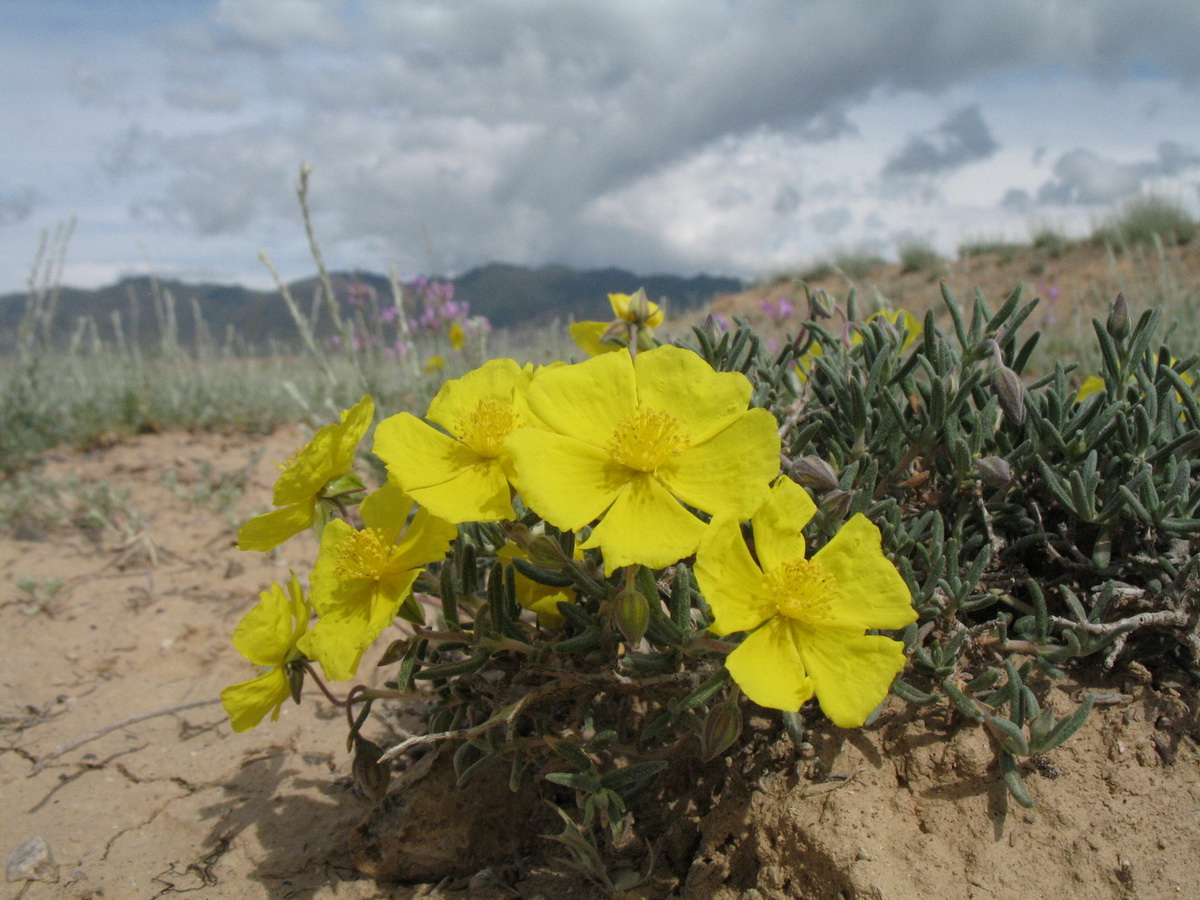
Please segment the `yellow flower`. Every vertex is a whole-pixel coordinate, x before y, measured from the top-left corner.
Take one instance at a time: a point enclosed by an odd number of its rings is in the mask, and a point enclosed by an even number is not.
[[[899,629],[917,620],[907,585],[892,563],[882,553],[879,529],[859,513],[850,519],[830,542],[808,560],[800,530],[816,509],[803,487],[781,478],[751,522],[758,563],[751,557],[735,515],[715,518],[697,553],[695,577],[716,619],[709,628],[718,635],[752,631],[726,659],[727,669],[748,697],[762,706],[795,711],[815,694],[824,713],[839,727],[859,727],[886,696],[894,678],[904,666],[903,644],[888,637],[865,634],[868,629]]]
[[[567,588],[545,585],[534,581],[518,571],[514,570],[514,580],[516,591],[516,598],[522,607],[535,613],[540,624],[548,628],[556,628],[563,623],[563,617],[558,608],[558,602],[576,602],[575,592]],[[528,554],[523,551],[514,543],[508,543],[497,552],[497,558],[507,565],[515,557],[519,557],[528,561]],[[580,549],[576,547],[576,557],[581,555]]]
[[[632,294],[608,294],[615,319],[609,322],[584,321],[571,324],[569,329],[572,339],[591,356],[622,349],[628,346],[634,324],[638,326],[637,337],[638,349],[648,350],[655,346],[653,338],[655,328],[662,324],[664,317],[662,309],[647,298],[643,288]]]
[[[452,346],[456,351],[461,350],[465,342],[465,331],[461,323],[456,320],[451,323],[449,330],[449,339]]]
[[[444,357],[440,355],[435,355],[430,357],[426,362],[424,368],[425,374],[434,374],[442,371],[445,367],[446,362]]]
[[[452,522],[495,521],[514,518],[510,488],[511,464],[504,442],[516,427],[539,424],[529,411],[525,398],[533,367],[523,368],[512,359],[495,359],[457,379],[446,382],[431,402],[425,418],[445,429],[444,433],[408,413],[397,414],[381,422],[375,433],[374,452],[387,464],[390,480],[437,516]]]
[[[576,531],[600,519],[582,548],[601,547],[607,572],[635,563],[659,569],[694,552],[706,527],[684,504],[710,514],[727,511],[744,518],[760,505],[778,468],[780,447],[774,416],[762,408],[747,409],[753,387],[741,373],[717,373],[696,353],[670,345],[632,355],[627,351],[596,356],[576,365],[539,370],[529,387],[529,406],[549,430],[519,429],[507,439],[522,497],[529,507],[559,529]]]
[[[1102,377],[1094,375],[1087,377],[1079,389],[1075,398],[1075,402],[1081,402],[1091,395],[1098,393],[1104,390],[1106,383]]]
[[[339,423],[325,426],[285,464],[274,489],[273,502],[279,509],[251,519],[242,526],[238,535],[238,548],[244,550],[270,550],[314,524],[318,504],[332,483],[351,475],[354,456],[358,445],[371,423],[374,413],[373,399],[367,395],[351,408],[342,411]],[[332,489],[336,492],[362,486],[356,481],[343,485],[333,484]]]
[[[222,691],[221,698],[235,732],[242,732],[253,728],[270,712],[273,721],[278,719],[281,705],[291,694],[286,664],[299,657],[297,642],[305,633],[312,613],[294,573],[285,593],[278,583],[261,593],[259,602],[242,619],[234,631],[232,642],[239,653],[252,663],[268,668],[256,678],[230,686]]]
[[[419,606],[410,601],[412,587],[423,566],[444,557],[458,529],[421,508],[409,522],[414,502],[390,482],[364,499],[360,507],[364,528],[357,530],[339,518],[326,525],[311,579],[310,600],[319,617],[312,630],[299,641],[301,651],[320,662],[328,680],[344,680],[354,677],[363,652],[399,614],[416,621],[422,621]]]
[[[1106,388],[1106,382],[1101,376],[1092,375],[1087,377],[1079,389],[1074,399],[1075,403],[1080,403],[1088,397],[1101,392]],[[1181,379],[1190,387],[1194,384],[1194,380],[1190,374],[1181,372]],[[1128,384],[1136,384],[1136,376],[1129,376]],[[1172,366],[1178,361],[1172,357],[1169,362]],[[1178,392],[1176,392],[1176,399],[1182,400]]]

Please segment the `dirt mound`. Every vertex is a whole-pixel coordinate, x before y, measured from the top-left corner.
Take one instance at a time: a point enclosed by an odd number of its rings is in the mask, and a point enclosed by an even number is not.
[[[370,808],[351,788],[344,718],[315,692],[250,733],[234,735],[216,698],[223,687],[252,673],[228,642],[234,625],[266,585],[310,568],[316,548],[307,536],[271,554],[240,553],[235,547],[236,524],[265,504],[281,462],[304,440],[291,429],[269,437],[166,434],[133,437],[96,452],[61,451],[37,475],[46,484],[108,485],[88,501],[104,514],[60,524],[30,514],[0,542],[0,608],[5,638],[0,663],[0,849],[6,861],[35,837],[43,839],[53,859],[24,871],[50,880],[11,880],[2,896],[27,898],[143,898],[192,891],[201,898],[552,897],[595,893],[571,874],[518,865],[426,886],[381,885],[355,870],[349,836]],[[1026,896],[1144,898],[1200,896],[1200,732],[1194,688],[1150,681],[1136,672],[1071,689],[1105,693],[1107,701],[1078,734],[1026,776],[1040,807],[1026,811],[1007,798],[986,733],[940,708],[922,713],[897,704],[869,729],[854,732],[816,725],[801,754],[763,718],[754,744],[710,766],[700,797],[681,797],[658,841],[659,864],[650,880],[627,896],[748,899],[773,897],[970,898]],[[394,725],[379,719],[367,731],[382,741]],[[455,824],[441,820],[451,846]]]

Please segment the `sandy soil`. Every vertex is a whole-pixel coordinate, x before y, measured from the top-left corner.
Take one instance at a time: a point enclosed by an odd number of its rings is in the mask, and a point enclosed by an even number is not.
[[[235,623],[266,585],[309,570],[315,547],[307,536],[265,556],[235,550],[235,522],[264,508],[281,461],[304,439],[290,429],[267,438],[169,433],[126,438],[103,450],[56,452],[38,474],[47,479],[79,478],[129,491],[128,512],[109,515],[116,528],[50,529],[34,521],[9,524],[15,535],[0,540],[0,810],[0,850],[6,859],[41,837],[54,862],[22,871],[49,879],[7,881],[0,895],[15,898],[147,898],[189,892],[200,898],[354,898],[587,896],[592,892],[544,870],[497,887],[486,878],[420,886],[381,885],[357,872],[347,848],[349,832],[370,810],[351,786],[344,720],[315,692],[300,708],[288,703],[279,722],[235,736],[216,698],[221,688],[252,674],[228,642]],[[775,897],[930,898],[1147,898],[1200,896],[1200,724],[1194,687],[1156,682],[1136,667],[1086,686],[1115,698],[1028,780],[1039,809],[1015,807],[998,778],[988,737],[939,708],[918,715],[898,704],[870,729],[854,733],[818,727],[800,758],[787,740],[758,740],[707,770],[705,797],[680,799],[677,828],[663,835],[656,877],[627,896],[747,900]],[[203,497],[213,483],[244,478],[245,496],[231,507]],[[56,594],[37,603],[16,586],[24,578],[64,580]],[[119,727],[70,749],[63,746],[136,715],[196,704]]]

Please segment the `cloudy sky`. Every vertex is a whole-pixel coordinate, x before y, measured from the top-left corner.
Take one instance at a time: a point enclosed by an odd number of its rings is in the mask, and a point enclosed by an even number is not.
[[[490,261],[626,267],[638,272],[707,272],[756,277],[846,252],[894,253],[897,245],[920,239],[951,255],[966,240],[1025,239],[1043,227],[1081,235],[1129,198],[1153,192],[1200,212],[1200,4],[1189,0],[605,0],[0,0],[0,292],[23,288],[42,232],[77,215],[64,280],[90,287],[137,273],[265,286],[270,279],[256,255],[265,248],[288,279],[312,272],[293,188],[302,162],[311,162],[314,221],[330,267],[450,274]]]

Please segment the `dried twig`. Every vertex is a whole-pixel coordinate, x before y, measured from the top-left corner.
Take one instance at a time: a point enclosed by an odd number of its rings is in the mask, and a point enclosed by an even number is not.
[[[33,777],[52,761],[66,753],[123,727],[153,718],[221,702],[220,698],[216,697],[179,704],[132,716],[74,739],[58,747],[37,761],[27,777]]]

